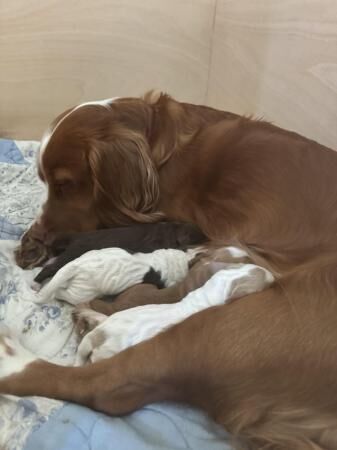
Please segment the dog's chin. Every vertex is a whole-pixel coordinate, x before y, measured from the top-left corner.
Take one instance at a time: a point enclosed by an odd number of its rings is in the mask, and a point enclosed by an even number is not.
[[[20,245],[15,251],[15,259],[18,266],[24,269],[32,269],[36,267],[41,267],[52,257],[50,248],[40,241],[37,240],[30,237],[25,236],[24,240],[22,240]]]

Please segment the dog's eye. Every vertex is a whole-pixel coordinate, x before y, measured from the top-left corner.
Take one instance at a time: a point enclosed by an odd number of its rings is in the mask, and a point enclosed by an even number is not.
[[[65,180],[61,180],[55,181],[54,186],[55,191],[56,195],[61,196],[63,196],[70,193],[73,189],[74,187],[74,183],[73,181],[68,179],[63,179]]]

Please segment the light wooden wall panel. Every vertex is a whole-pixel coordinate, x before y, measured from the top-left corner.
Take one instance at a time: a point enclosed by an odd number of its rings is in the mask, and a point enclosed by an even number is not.
[[[281,126],[294,130],[337,149],[337,0],[218,0],[213,40],[212,60],[210,74],[208,100],[210,104],[240,113],[261,115]]]
[[[115,96],[138,95],[154,87],[163,89],[182,99],[204,103],[206,98],[212,31],[215,7],[215,0],[27,0],[0,0],[0,133],[23,138],[38,138],[51,119],[66,108],[84,101]]]
[[[35,0],[0,0],[0,135],[21,138],[39,138],[42,131],[54,116],[68,107],[83,101],[121,95],[138,95],[150,88],[160,88],[183,100],[210,105],[244,114],[255,114],[337,148],[337,0]]]

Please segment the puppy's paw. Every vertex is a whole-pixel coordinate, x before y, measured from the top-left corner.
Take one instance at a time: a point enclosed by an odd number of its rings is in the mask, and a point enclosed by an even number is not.
[[[92,332],[87,333],[79,344],[75,361],[75,366],[80,366],[88,363],[92,363],[98,361],[102,359],[108,358],[114,354],[111,351],[110,346],[108,343],[109,339],[109,335],[101,327],[97,327],[91,331]]]
[[[1,330],[0,339],[0,379],[19,373],[24,371],[27,366],[31,363],[37,360],[36,356],[34,355],[22,346],[17,338],[14,336],[7,330]]]
[[[93,330],[93,329],[108,317],[103,314],[99,313],[95,311],[91,308],[90,303],[82,303],[74,308],[72,315],[72,319],[75,326],[75,331],[80,339],[81,339],[89,332]]]

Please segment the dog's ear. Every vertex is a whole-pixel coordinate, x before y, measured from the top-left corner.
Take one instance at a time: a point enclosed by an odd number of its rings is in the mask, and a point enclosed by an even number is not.
[[[94,188],[94,199],[97,211],[104,225],[125,224],[133,221],[140,222],[153,222],[161,216],[156,210],[159,199],[159,188],[157,171],[149,155],[148,143],[142,134],[124,128],[114,132],[112,140],[97,140],[92,143],[89,154],[89,165],[91,170]]]
[[[164,165],[176,151],[187,143],[193,136],[196,131],[192,123],[191,118],[188,118],[182,104],[163,92],[154,91],[150,91],[143,97],[146,104],[150,106],[152,112],[150,136],[149,136],[151,156],[153,160],[158,168]]]

